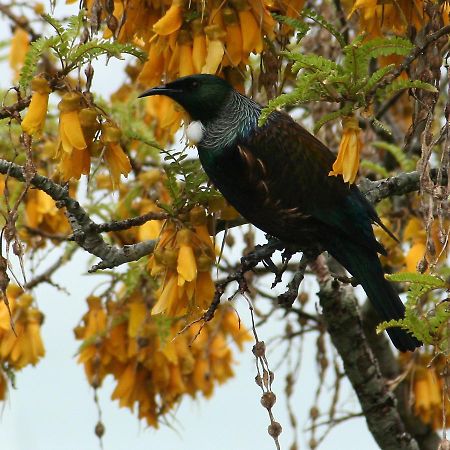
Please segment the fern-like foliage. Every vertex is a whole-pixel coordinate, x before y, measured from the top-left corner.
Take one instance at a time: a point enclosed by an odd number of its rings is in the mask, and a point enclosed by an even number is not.
[[[400,166],[402,171],[409,172],[415,170],[417,162],[417,158],[408,156],[403,150],[402,148],[396,145],[390,143],[379,141],[375,141],[370,144],[376,148],[384,150],[390,153],[395,159]]]
[[[170,214],[176,216],[181,210],[197,203],[206,204],[214,189],[207,185],[207,177],[205,173],[201,168],[198,158],[190,158],[186,148],[182,151],[162,150],[166,164],[164,168],[167,176],[166,187],[172,200],[171,205],[162,204],[158,204]]]
[[[19,85],[22,90],[26,90],[29,86],[32,79],[36,72],[38,64],[45,53],[48,58],[59,60],[60,65],[61,75],[65,76],[75,69],[86,63],[105,54],[109,58],[116,58],[121,59],[123,54],[128,54],[143,60],[147,57],[144,52],[130,44],[124,44],[117,42],[113,42],[103,39],[92,39],[82,43],[78,40],[85,21],[83,10],[77,15],[71,16],[64,23],[49,15],[43,15],[44,19],[53,29],[54,35],[47,37],[42,37],[32,43],[26,57],[19,81]]]
[[[333,60],[314,54],[303,54],[298,45],[282,54],[292,63],[291,70],[297,77],[295,88],[292,92],[280,96],[271,100],[260,116],[259,125],[263,124],[274,110],[283,106],[304,104],[312,101],[329,102],[339,104],[339,109],[321,118],[314,127],[315,132],[328,121],[335,120],[350,114],[359,109],[367,109],[376,97],[388,98],[398,92],[407,89],[425,89],[431,91],[437,90],[431,85],[418,80],[408,80],[402,79],[390,80],[395,69],[395,65],[391,64],[373,71],[373,61],[379,58],[394,55],[405,56],[411,53],[414,47],[409,40],[399,37],[382,37],[366,40],[364,35],[359,35],[351,43],[346,44],[344,37],[335,27],[318,14],[310,10],[304,10],[301,15],[304,19],[311,20],[327,30],[335,37],[342,49],[342,57],[337,60]],[[279,20],[302,31],[301,21],[287,18],[281,19],[277,16]]]
[[[345,47],[345,39],[342,33],[339,32],[334,26],[334,25],[327,21],[325,18],[315,11],[310,9],[304,8],[300,14],[303,18],[309,19],[316,23],[326,30],[336,38],[341,47]]]
[[[19,86],[21,90],[25,91],[30,84],[32,79],[35,74],[38,63],[43,53],[51,47],[56,44],[58,40],[55,36],[48,38],[42,37],[31,43],[30,47],[25,58],[23,68],[22,68],[19,80]]]
[[[296,31],[295,36],[298,43],[307,33],[310,29],[309,25],[303,21],[295,18],[283,16],[277,14],[273,14],[273,16],[278,22],[286,25],[292,28]]]
[[[418,316],[417,311],[419,303],[424,296],[433,297],[433,291],[439,291],[446,290],[450,287],[446,281],[435,275],[415,273],[399,273],[391,275],[387,275],[386,278],[392,281],[409,283],[406,305],[405,318],[400,320],[393,320],[381,323],[377,328],[377,332],[381,332],[390,327],[400,327],[408,331],[416,336],[420,340],[426,344],[434,345],[443,350],[448,350],[448,328],[447,324],[450,319],[450,306],[447,301],[435,302],[432,309],[421,317]]]

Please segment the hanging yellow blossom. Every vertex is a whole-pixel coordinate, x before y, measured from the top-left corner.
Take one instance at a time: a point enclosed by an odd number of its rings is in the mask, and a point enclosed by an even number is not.
[[[32,306],[32,297],[28,294],[24,293],[22,289],[14,285],[10,285],[7,290],[7,295],[14,323],[14,330],[12,329],[10,315],[7,307],[4,302],[0,302],[0,363],[6,363],[13,369],[19,370],[28,365],[36,365],[40,358],[45,355],[45,351],[40,332],[40,328],[43,321],[43,314],[37,309]]]
[[[13,36],[11,40],[11,45],[9,57],[9,63],[11,68],[15,74],[15,78],[17,78],[24,63],[25,59],[30,43],[30,39],[28,33],[22,28],[18,26],[15,30]]]
[[[384,32],[393,32],[399,34],[404,34],[409,27],[413,26],[416,30],[420,30],[424,24],[424,15],[425,7],[424,0],[345,0],[345,5],[349,11],[349,17],[358,11],[360,18],[360,28],[368,34],[368,37],[380,36]],[[444,22],[448,20],[448,5],[444,5],[442,9]]]
[[[434,248],[434,254],[430,254],[427,250],[427,234],[423,222],[417,217],[412,217],[408,222],[405,228],[403,236],[403,240],[411,245],[405,257],[406,271],[411,272],[417,271],[418,264],[425,257],[434,264],[445,261],[447,257],[446,252],[443,252],[443,244],[439,238],[439,232],[440,224],[437,220],[432,223],[430,231],[431,242]]]
[[[111,125],[105,125],[102,129],[101,142],[105,144],[104,159],[111,172],[111,176],[114,187],[119,184],[121,175],[127,176],[132,169],[128,156],[124,152],[120,144],[121,132],[119,128]]]
[[[342,175],[345,182],[354,183],[358,171],[360,159],[360,153],[363,145],[360,135],[361,131],[359,127],[357,119],[353,117],[347,117],[342,120],[343,129],[343,133],[340,144],[337,158],[333,165],[332,170],[329,174],[331,176],[337,176]]]
[[[412,356],[404,354],[399,356],[400,365],[408,370],[406,380],[410,382],[412,386],[413,402],[413,410],[415,415],[419,417],[425,424],[429,424],[433,430],[442,429],[443,423],[447,423],[450,419],[450,409],[448,405],[448,401],[445,401],[445,411],[444,409],[443,399],[444,381],[442,375],[445,365],[445,361],[443,357],[434,357],[429,354],[424,353]],[[443,422],[443,415],[445,415],[445,422]]]
[[[56,207],[55,202],[48,194],[38,189],[30,189],[27,194],[26,198],[25,215],[26,220],[25,224],[29,227],[40,230],[51,235],[66,235],[70,233],[71,229],[68,221],[62,210]]]
[[[80,121],[79,113],[81,109],[81,97],[77,92],[72,92],[64,95],[58,106],[60,111],[59,128],[59,140],[57,156],[60,160],[59,169],[63,179],[67,180],[71,178],[79,179],[82,174],[88,174],[90,169],[89,165],[90,161],[86,143]]]
[[[115,2],[106,7],[105,2],[86,1],[87,10],[95,19],[104,21],[108,29],[104,33],[105,38],[115,36],[119,42],[127,42],[143,47],[148,55],[147,61],[141,66],[135,67],[138,82],[146,87],[160,84],[179,77],[201,72],[222,75],[238,89],[242,90],[242,76],[251,53],[260,53],[270,40],[279,32],[271,12],[297,18],[305,0],[282,0],[275,2],[268,0],[235,0],[227,2],[220,0],[212,0],[207,2],[179,0],[165,0],[161,2]],[[149,97],[146,101],[146,121],[153,124],[155,138],[161,145],[165,145],[179,128],[182,116],[179,110],[169,103],[167,97]],[[284,26],[283,37],[295,31]],[[223,71],[225,67],[235,68],[239,76],[235,77],[230,69]]]
[[[190,220],[192,229],[184,228],[177,230],[172,224],[167,222],[162,232],[156,249],[149,261],[149,268],[152,276],[162,276],[161,286],[157,293],[157,301],[152,310],[152,314],[164,313],[172,317],[176,317],[188,313],[201,312],[209,306],[214,294],[214,285],[210,272],[215,256],[214,247],[206,226],[206,217],[204,209],[200,207],[194,207],[190,213]]]
[[[130,294],[127,289],[122,288],[119,292],[117,301],[110,301],[106,304],[96,297],[89,297],[88,302],[88,311],[74,331],[76,338],[83,341],[80,348],[78,361],[83,364],[89,383],[98,388],[109,373],[114,377],[116,384],[111,397],[119,402],[119,406],[137,410],[138,417],[145,420],[148,425],[157,427],[161,416],[171,411],[179,402],[183,395],[197,396],[198,392],[210,397],[216,384],[224,382],[233,375],[232,365],[233,361],[232,351],[227,341],[228,336],[242,349],[242,344],[252,339],[247,330],[241,326],[235,313],[228,305],[219,307],[213,320],[205,325],[201,331],[199,323],[180,333],[185,324],[183,321],[160,318],[156,319],[150,312],[152,301],[152,292],[148,290],[148,285],[143,285]]]
[[[48,81],[43,77],[38,76],[33,78],[31,84],[31,88],[33,92],[28,111],[21,124],[21,126],[24,132],[30,135],[35,135],[39,136],[42,132],[45,122],[48,106],[48,101],[51,90]]]
[[[165,36],[173,33],[178,30],[181,26],[182,22],[182,9],[184,4],[184,0],[173,0],[172,5],[161,19],[153,25],[153,31],[157,34]]]

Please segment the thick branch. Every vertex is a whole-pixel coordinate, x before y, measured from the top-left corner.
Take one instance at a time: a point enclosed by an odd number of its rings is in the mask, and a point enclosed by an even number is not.
[[[5,106],[0,108],[0,120],[8,117],[13,118],[18,117],[18,113],[24,109],[29,106],[31,100],[31,96],[22,99],[10,106]]]
[[[149,212],[149,213],[120,221],[113,221],[101,224],[95,224],[93,228],[96,232],[117,231],[126,230],[136,226],[140,226],[151,220],[163,220],[168,218],[170,214],[163,212]]]
[[[377,181],[371,181],[367,179],[364,179],[360,182],[359,187],[369,202],[373,204],[377,203],[383,199],[386,198],[397,195],[403,195],[409,193],[418,191],[420,187],[420,174],[417,170],[413,172],[405,173],[401,173],[396,176]],[[436,182],[437,177],[437,170],[433,168],[430,172],[430,178]],[[442,180],[442,185],[447,185],[447,177],[446,173]]]
[[[73,199],[69,196],[67,188],[57,184],[48,178],[37,174],[31,178],[30,184],[46,193],[56,202],[57,207],[65,207],[67,216],[73,232],[72,238],[77,244],[88,252],[102,259],[102,262],[92,268],[91,271],[108,268],[112,268],[127,262],[134,261],[152,252],[156,245],[157,240],[151,240],[132,245],[128,245],[120,248],[107,244],[96,230],[99,225],[92,221],[89,216],[76,200]],[[0,173],[8,175],[15,178],[20,181],[25,181],[24,169],[20,166],[10,162],[0,159]]]
[[[388,380],[393,380],[396,385],[399,379],[402,375],[397,359],[389,344],[385,333],[377,334],[375,330],[379,321],[379,317],[369,301],[366,301],[361,310],[363,330],[367,340],[379,364],[380,370],[383,376]],[[395,387],[394,391],[398,404],[398,410],[407,430],[414,438],[418,443],[421,450],[436,450],[441,439],[431,426],[422,422],[419,417],[415,416],[412,410],[410,394],[410,383],[403,380]]]
[[[324,268],[322,263],[318,278],[320,287],[319,296],[324,318],[333,343],[342,358],[346,373],[357,395],[367,422],[369,430],[382,450],[419,450],[418,444],[406,431],[405,426],[397,410],[397,401],[380,372],[378,364],[363,333],[356,300],[351,290],[343,287],[329,276]],[[318,258],[319,264],[323,260],[323,256]]]

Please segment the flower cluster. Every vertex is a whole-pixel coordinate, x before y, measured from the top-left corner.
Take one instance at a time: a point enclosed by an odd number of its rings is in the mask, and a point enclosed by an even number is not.
[[[232,366],[232,352],[227,342],[229,336],[241,350],[244,342],[251,339],[249,333],[239,325],[238,319],[233,309],[227,306],[219,308],[214,319],[200,330],[201,324],[193,325],[182,332],[184,321],[166,319],[150,314],[153,302],[152,291],[142,287],[127,295],[125,290],[120,293],[117,301],[108,301],[105,306],[99,297],[88,297],[88,312],[84,315],[80,324],[75,330],[76,338],[83,341],[80,347],[78,361],[83,364],[88,380],[93,387],[98,388],[107,375],[112,375],[117,382],[111,398],[118,400],[121,407],[137,408],[139,418],[146,420],[148,425],[157,427],[161,416],[171,411],[183,395],[188,394],[193,397],[201,393],[207,396],[211,396],[215,384],[224,382],[233,375]]]
[[[6,392],[7,384],[5,376],[5,370],[19,370],[28,365],[36,365],[40,358],[44,357],[45,351],[40,330],[44,317],[41,311],[32,306],[33,300],[30,294],[24,293],[22,289],[15,285],[10,285],[7,290],[7,294],[9,309],[4,300],[0,304],[0,400],[4,400],[6,396]]]
[[[400,35],[406,33],[407,29],[412,26],[417,30],[421,29],[425,22],[425,18],[424,14],[425,8],[425,0],[346,0],[342,3],[346,6],[350,16],[357,11],[359,12],[360,29],[368,33],[368,37],[373,37],[380,36],[385,32],[393,32]],[[445,3],[442,8],[442,15],[445,25],[449,22],[450,5]]]
[[[439,228],[441,224],[437,221],[433,222],[430,229],[430,240],[427,247],[427,233],[424,228],[423,223],[418,217],[412,217],[407,224],[404,230],[403,239],[410,243],[410,247],[405,257],[406,271],[411,272],[416,271],[419,263],[421,261],[425,258],[434,265],[445,260],[447,255],[445,251],[443,251],[444,247],[443,243],[439,237]]]
[[[49,195],[42,191],[37,189],[30,189],[26,195],[25,204],[25,216],[24,224],[28,227],[34,230],[38,230],[46,235],[52,235],[67,236],[71,230],[69,223],[62,209],[57,208],[54,200]],[[22,232],[22,237],[27,241],[31,243],[28,235]],[[33,243],[38,246],[38,240]]]
[[[406,367],[410,367],[407,378],[412,385],[412,389],[414,405],[413,411],[423,422],[430,425],[434,430],[441,429],[443,425],[443,415],[445,412],[445,424],[450,420],[450,411],[447,406],[444,412],[443,407],[443,391],[445,387],[442,375],[445,365],[444,358],[434,358],[429,354],[415,355],[411,366],[411,355],[400,355],[400,364]]]
[[[181,316],[187,313],[191,315],[202,311],[208,307],[214,295],[214,284],[211,277],[211,269],[214,263],[215,255],[215,249],[207,228],[207,221],[205,210],[201,207],[195,207],[190,211],[189,220],[189,226],[178,227],[170,221],[166,221],[159,240],[158,245],[150,259],[148,265],[151,275],[158,277],[161,281],[160,288],[156,293],[157,301],[152,310],[152,314],[165,313],[171,317]]]
[[[104,37],[115,36],[120,42],[132,42],[144,48],[148,54],[148,59],[141,69],[137,81],[146,87],[160,84],[163,79],[169,80],[195,73],[224,74],[235,87],[242,86],[242,73],[249,61],[250,53],[260,54],[270,40],[275,38],[276,22],[272,16],[272,12],[297,18],[306,0],[283,0],[275,3],[268,0],[220,0],[198,1],[176,0],[150,1],[131,0],[125,4],[120,1],[110,2],[103,0],[101,15],[107,26]],[[159,142],[165,143],[179,127],[182,113],[168,97],[157,96],[146,99],[148,119],[156,123],[155,136]],[[85,5],[91,14],[98,16],[99,2],[86,1]],[[282,27],[281,31],[285,34],[289,27]],[[91,9],[95,3],[96,7],[95,11]]]
[[[121,175],[127,176],[131,169],[131,165],[128,157],[121,147],[121,132],[119,128],[108,120],[101,123],[102,118],[96,108],[87,104],[86,99],[77,91],[64,93],[58,105],[59,113],[59,133],[55,159],[59,161],[58,170],[63,180],[79,179],[82,174],[89,175],[92,157],[102,157],[105,163],[109,168],[113,185],[117,187]],[[22,130],[30,135],[39,137],[43,133],[48,106],[49,95],[51,91],[48,81],[39,75],[32,80],[31,87],[33,92],[29,108],[21,124]]]

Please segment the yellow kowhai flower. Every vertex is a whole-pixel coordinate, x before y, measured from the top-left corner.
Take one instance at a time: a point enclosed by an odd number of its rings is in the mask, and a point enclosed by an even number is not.
[[[32,189],[27,192],[25,209],[26,215],[26,225],[32,228],[41,230],[50,234],[60,234],[65,235],[70,232],[70,225],[64,213],[56,207],[55,202],[49,195],[42,191],[37,189]]]
[[[403,354],[399,356],[400,365],[407,369],[407,379],[411,383],[413,396],[413,412],[426,424],[428,424],[435,430],[442,428],[443,424],[443,414],[447,423],[450,418],[450,410],[446,401],[443,405],[444,381],[442,375],[445,365],[445,359],[442,357],[438,357],[425,353],[421,353],[413,356]],[[445,404],[445,410],[443,409]]]
[[[198,336],[200,324],[195,324],[183,333],[179,332],[185,325],[184,321],[158,318],[157,321],[150,313],[151,301],[145,293],[149,285],[143,285],[130,294],[126,288],[121,288],[117,302],[110,300],[106,305],[96,297],[89,298],[89,309],[75,331],[77,339],[83,340],[80,350],[78,361],[83,364],[87,377],[97,387],[108,373],[114,376],[116,384],[111,397],[118,401],[120,406],[133,410],[137,408],[138,417],[146,420],[148,425],[157,427],[161,416],[172,410],[179,402],[183,395],[196,396],[199,392],[209,397],[217,383],[222,383],[232,376],[233,356],[227,341],[229,335],[239,346],[251,336],[244,327],[240,327],[236,315],[229,306],[220,306],[213,321],[204,325],[203,329]]]
[[[415,272],[417,269],[418,263],[425,257],[434,264],[445,261],[447,256],[443,249],[443,245],[439,237],[440,231],[440,225],[439,221],[435,221],[431,224],[430,233],[430,241],[434,248],[434,253],[430,254],[427,250],[427,234],[423,222],[417,217],[412,217],[407,224],[404,231],[403,238],[404,241],[409,241],[411,244],[410,248],[405,257],[406,271],[411,272]],[[443,227],[447,227],[447,224],[445,220]]]
[[[342,120],[343,129],[343,133],[340,144],[337,158],[333,165],[332,169],[329,173],[329,176],[337,176],[342,175],[345,182],[354,183],[358,171],[360,159],[360,154],[363,144],[360,136],[361,130],[359,127],[357,119],[353,117],[347,117]]]
[[[392,31],[396,33],[403,34],[409,26],[413,26],[418,30],[423,27],[424,0],[355,0],[349,14],[349,18],[357,10],[360,14],[360,28],[366,31],[369,37],[379,36],[384,31]]]
[[[43,77],[37,76],[39,77],[34,77],[31,83],[31,88],[33,92],[28,111],[21,124],[22,130],[29,135],[40,135],[44,127],[48,106],[48,101],[51,90],[48,81]]]
[[[59,170],[63,178],[67,180],[71,178],[79,179],[81,174],[89,174],[89,165],[90,159],[86,157],[88,155],[87,144],[83,132],[80,121],[79,113],[81,109],[81,98],[78,93],[72,92],[64,95],[58,106],[60,111],[59,128],[59,141],[57,155],[60,159]]]
[[[35,365],[45,353],[40,331],[40,327],[43,321],[43,313],[32,307],[32,297],[28,294],[23,293],[22,289],[16,286],[9,286],[7,293],[14,324],[15,332],[11,327],[9,313],[8,309],[4,303],[0,303],[0,362],[6,362],[13,368],[18,370],[29,364]]]
[[[149,268],[152,276],[162,275],[162,285],[156,294],[158,299],[152,310],[152,314],[164,313],[172,317],[195,311],[201,311],[207,308],[214,294],[214,285],[210,272],[215,256],[215,250],[207,229],[205,210],[200,207],[194,207],[190,213],[190,221],[193,229],[184,228],[176,231],[169,223],[162,233],[158,245],[149,261]]]
[[[151,220],[137,228],[137,237],[139,241],[143,241],[152,239],[156,239],[160,234],[162,229],[163,221],[159,220]],[[162,209],[157,206],[152,200],[148,199],[142,199],[140,206],[140,214],[145,214],[151,212],[162,212]]]
[[[14,34],[11,40],[11,45],[9,57],[9,63],[11,68],[15,74],[15,78],[17,78],[24,63],[26,54],[28,50],[30,43],[30,39],[28,33],[24,29],[20,27],[16,27]]]
[[[111,125],[107,125],[102,128],[101,142],[105,145],[104,158],[106,163],[109,167],[113,184],[115,186],[119,185],[121,173],[122,174],[127,177],[132,168],[128,157],[123,150],[120,144],[121,133],[120,129]]]
[[[182,24],[183,20],[182,14],[183,10],[184,0],[173,0],[172,4],[163,17],[156,22],[153,26],[153,30],[156,34],[164,36],[172,34],[180,28]]]
[[[206,35],[205,35],[201,19],[196,19],[191,22],[191,27],[193,35],[193,43],[192,54],[193,62],[195,73],[200,73],[205,63],[206,59],[207,50],[206,49]]]
[[[219,67],[221,63],[225,52],[224,41],[226,39],[227,33],[220,26],[215,24],[212,24],[205,27],[205,31],[207,38],[207,49],[205,63],[202,69],[202,73],[213,74],[217,72]]]

